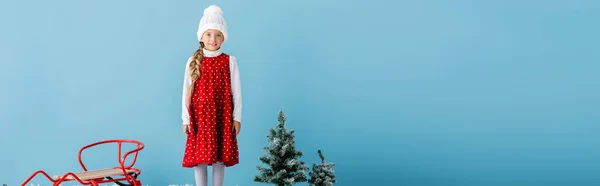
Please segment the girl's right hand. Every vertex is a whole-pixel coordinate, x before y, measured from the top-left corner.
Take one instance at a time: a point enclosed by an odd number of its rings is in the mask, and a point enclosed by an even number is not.
[[[190,129],[189,124],[184,124],[183,127],[183,132],[186,136],[189,135],[190,131]]]

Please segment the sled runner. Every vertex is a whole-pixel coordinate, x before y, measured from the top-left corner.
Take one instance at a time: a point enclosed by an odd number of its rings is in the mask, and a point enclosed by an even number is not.
[[[137,159],[138,152],[144,148],[144,144],[138,141],[132,140],[104,140],[106,141],[101,141],[91,144],[85,146],[80,149],[78,155],[78,160],[83,170],[82,172],[68,172],[64,174],[51,177],[45,172],[43,170],[39,170],[32,174],[26,181],[22,183],[22,186],[26,186],[37,174],[42,174],[49,180],[52,182],[53,186],[57,186],[64,182],[75,181],[83,185],[88,185],[97,186],[103,183],[113,182],[121,186],[142,186],[141,182],[137,178],[141,172],[139,169],[133,167]],[[107,144],[110,143],[118,143],[118,167],[114,167],[95,170],[87,170],[81,159],[81,155],[84,150],[91,147],[102,144]],[[121,148],[123,143],[128,143],[135,144],[136,148],[127,152],[121,157],[122,152]],[[130,154],[134,154],[131,164],[125,166],[125,161]],[[120,183],[125,180],[128,183]]]

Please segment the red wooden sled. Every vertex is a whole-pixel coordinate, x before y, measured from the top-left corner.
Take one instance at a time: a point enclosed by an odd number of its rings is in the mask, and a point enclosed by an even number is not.
[[[73,173],[72,171],[61,175],[57,175],[52,178],[46,172],[39,170],[32,174],[26,181],[22,183],[22,186],[26,186],[37,174],[42,174],[53,183],[53,186],[57,186],[65,182],[72,181],[76,181],[83,185],[88,185],[97,186],[103,183],[113,182],[122,186],[142,186],[141,181],[136,179],[142,172],[138,169],[133,167],[137,159],[138,152],[144,148],[144,144],[138,141],[132,140],[104,140],[106,141],[101,141],[82,147],[79,151],[78,156],[78,160],[83,170],[82,172]],[[86,149],[97,145],[117,142],[118,146],[119,159],[118,160],[119,166],[110,168],[94,170],[87,170],[81,159],[81,153]],[[135,144],[136,148],[127,152],[121,157],[121,148],[123,143],[128,143]],[[124,164],[127,157],[132,154],[134,154],[132,163],[126,166]],[[128,184],[120,183],[127,180]]]

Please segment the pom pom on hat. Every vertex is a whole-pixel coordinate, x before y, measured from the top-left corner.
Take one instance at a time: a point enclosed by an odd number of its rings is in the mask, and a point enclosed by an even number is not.
[[[213,5],[211,5],[204,10],[204,15],[219,14],[221,14],[222,16],[223,12],[222,10],[219,6]]]
[[[197,34],[197,38],[199,42],[200,41],[202,36],[206,30],[213,29],[221,31],[223,34],[224,39],[223,43],[224,42],[228,39],[227,26],[226,22],[223,16],[223,13],[222,8],[216,5],[210,5],[204,10],[203,15],[199,23]]]

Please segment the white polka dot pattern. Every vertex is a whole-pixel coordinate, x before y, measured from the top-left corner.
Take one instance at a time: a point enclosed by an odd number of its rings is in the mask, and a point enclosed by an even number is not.
[[[199,164],[206,164],[211,165],[218,162],[222,162],[229,167],[239,163],[237,140],[234,132],[232,115],[233,113],[233,102],[231,88],[229,61],[229,57],[226,53],[215,57],[204,57],[201,67],[201,76],[195,83],[195,87],[190,102],[190,125],[194,131],[188,136],[185,149],[183,161],[183,167],[193,167]]]

